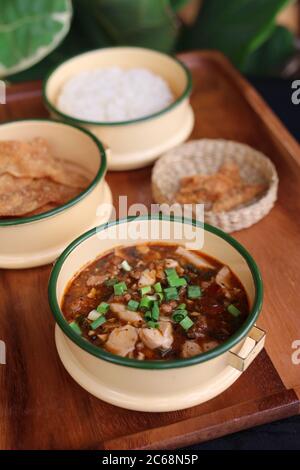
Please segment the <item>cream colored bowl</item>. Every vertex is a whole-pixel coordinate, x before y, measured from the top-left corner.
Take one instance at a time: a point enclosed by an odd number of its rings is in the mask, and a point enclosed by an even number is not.
[[[53,261],[73,239],[92,227],[107,221],[110,214],[108,210],[101,212],[101,203],[112,203],[111,194],[109,188],[104,179],[106,168],[106,155],[102,144],[89,132],[69,124],[49,120],[37,119],[8,122],[0,125],[0,140],[29,140],[36,137],[43,137],[49,142],[55,156],[77,163],[87,169],[94,177],[90,185],[78,196],[62,206],[42,214],[24,218],[0,220],[0,268],[24,268],[42,265]]]
[[[56,263],[52,272],[49,284],[49,302],[56,321],[56,344],[61,360],[72,377],[84,388],[94,395],[108,402],[125,408],[144,411],[168,411],[186,408],[208,400],[225,390],[238,378],[262,348],[265,335],[254,324],[260,312],[262,303],[262,281],[256,264],[244,248],[230,236],[215,228],[195,221],[184,221],[151,216],[151,218],[143,217],[118,221],[92,230],[76,240],[65,250]],[[167,242],[175,242],[190,247],[191,240],[196,238],[196,246],[229,266],[242,282],[247,292],[252,310],[245,324],[227,341],[213,350],[191,358],[168,361],[140,361],[111,354],[93,345],[74,332],[63,317],[60,307],[65,290],[69,282],[80,269],[108,250],[119,245],[130,245],[156,239],[155,234],[160,234],[157,239]]]
[[[176,59],[162,53],[149,49],[130,47],[116,47],[96,50],[79,55],[66,61],[60,65],[48,76],[44,82],[43,92],[45,104],[54,117],[78,124],[88,129],[111,148],[111,157],[108,162],[108,168],[112,170],[127,170],[141,167],[150,164],[161,154],[186,140],[192,130],[194,122],[194,115],[188,100],[191,89],[191,74],[184,65]],[[76,74],[84,70],[91,70],[96,68],[117,66],[125,68],[141,67],[146,68],[159,75],[167,81],[176,98],[174,102],[163,110],[152,115],[129,121],[111,123],[86,121],[74,118],[57,108],[57,100],[63,85]]]

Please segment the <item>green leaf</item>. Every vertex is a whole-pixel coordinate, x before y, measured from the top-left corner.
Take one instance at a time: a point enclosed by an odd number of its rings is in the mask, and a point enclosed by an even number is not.
[[[269,38],[275,29],[275,18],[277,14],[290,0],[205,0],[195,24],[190,28],[186,28],[181,39],[180,48],[185,49],[203,48],[220,50],[231,59],[236,66],[242,67],[248,56]]]
[[[247,57],[242,68],[242,71],[247,74],[266,76],[273,76],[277,75],[288,60],[295,52],[294,35],[288,30],[281,26],[277,26],[269,39],[259,48]]]
[[[171,5],[174,10],[174,11],[178,11],[183,8],[186,4],[190,3],[191,0],[170,0]]]
[[[124,5],[124,0],[74,0],[74,7],[84,35],[89,38],[92,47],[102,47],[110,45],[130,45],[148,47],[159,50],[168,52],[173,49],[177,36],[179,25],[169,0],[126,0],[126,5]]]
[[[6,76],[9,74],[18,72],[27,68],[38,62],[55,49],[69,31],[72,14],[72,6],[70,0],[41,0],[37,1],[27,0],[1,0],[0,37],[0,76]]]

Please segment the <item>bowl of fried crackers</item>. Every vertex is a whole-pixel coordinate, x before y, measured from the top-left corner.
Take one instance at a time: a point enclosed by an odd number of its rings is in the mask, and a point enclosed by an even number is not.
[[[227,232],[232,232],[248,227],[256,223],[268,214],[274,205],[277,198],[278,178],[275,166],[267,156],[245,144],[221,139],[201,139],[188,142],[163,155],[156,163],[152,172],[152,192],[155,202],[162,205],[162,212],[167,207],[176,204],[182,207],[189,205],[192,209],[192,216],[197,216],[196,205],[203,205],[205,222],[212,224]]]
[[[25,268],[51,263],[72,240],[90,228],[108,220],[109,214],[102,214],[98,211],[101,204],[111,203],[111,193],[104,179],[106,170],[106,154],[101,142],[87,131],[69,124],[45,119],[28,119],[8,122],[0,125],[0,268]]]

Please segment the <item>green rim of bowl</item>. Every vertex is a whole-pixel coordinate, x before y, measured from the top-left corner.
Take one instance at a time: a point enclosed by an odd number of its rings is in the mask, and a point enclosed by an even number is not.
[[[36,119],[19,119],[2,122],[0,126],[21,122],[46,122],[58,124],[64,126],[72,127],[89,136],[94,142],[98,148],[101,159],[100,166],[95,177],[87,188],[77,196],[66,203],[56,208],[38,215],[34,215],[29,217],[4,219],[0,220],[0,227],[7,226],[18,225],[38,221],[55,215],[71,207],[87,196],[92,191],[103,176],[106,170],[107,165],[106,154],[105,150],[101,142],[89,131],[71,123],[66,123],[58,120],[42,118]]]
[[[43,82],[42,94],[45,105],[48,109],[68,122],[98,126],[113,126],[128,125],[145,121],[158,117],[175,108],[176,106],[190,95],[192,87],[192,78],[191,73],[185,64],[175,57],[155,50],[144,48],[121,46],[109,48],[96,49],[74,56],[62,62],[51,70],[46,76]],[[48,99],[46,90],[48,82],[51,78],[58,70],[60,67],[68,62],[97,51],[103,51],[119,49],[121,48],[125,48],[133,50],[136,49],[154,52],[155,53],[166,56],[173,60],[182,68],[186,76],[186,85],[182,94],[173,102],[168,106],[157,112],[152,114],[131,120],[106,122],[83,120],[64,113],[56,108]]]
[[[48,299],[52,312],[57,323],[61,329],[77,346],[96,357],[112,363],[124,366],[143,369],[169,369],[189,366],[202,363],[212,359],[224,353],[230,349],[244,338],[255,322],[261,310],[263,295],[263,286],[260,272],[255,262],[251,256],[243,246],[229,235],[219,229],[208,224],[204,224],[193,219],[184,219],[184,223],[199,227],[218,236],[226,241],[238,251],[244,258],[251,272],[254,281],[255,289],[255,297],[253,306],[246,321],[237,332],[226,341],[214,349],[188,359],[181,359],[166,361],[141,361],[115,355],[93,345],[73,331],[64,317],[57,300],[56,292],[57,280],[62,267],[69,254],[81,243],[100,231],[111,226],[136,220],[165,220],[174,222],[183,222],[182,218],[173,216],[167,217],[160,214],[149,216],[137,216],[129,217],[105,224],[92,229],[79,237],[69,245],[56,261],[51,273],[48,288]]]

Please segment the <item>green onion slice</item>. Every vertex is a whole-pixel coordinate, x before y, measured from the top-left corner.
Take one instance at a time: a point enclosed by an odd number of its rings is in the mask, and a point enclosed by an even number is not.
[[[127,286],[125,282],[123,281],[116,284],[114,284],[114,291],[115,295],[121,295],[127,290]]]
[[[128,309],[132,311],[137,311],[137,310],[139,306],[139,302],[138,302],[134,300],[130,300],[127,305]]]
[[[102,314],[106,314],[110,307],[110,305],[109,304],[105,302],[101,302],[97,307],[97,309],[96,309],[98,313]]]
[[[189,299],[193,299],[201,297],[202,294],[201,289],[199,286],[193,285],[192,286],[188,286],[188,297]]]
[[[153,302],[153,300],[147,296],[146,296],[142,297],[142,298],[140,302],[140,308],[146,308],[146,309],[150,308]]]
[[[194,323],[189,316],[185,316],[179,323],[185,331],[186,331],[192,327]]]
[[[166,300],[176,300],[180,297],[178,297],[178,293],[176,287],[168,287],[170,288],[165,288],[164,291],[165,296]]]
[[[241,315],[241,312],[235,305],[231,304],[227,307],[228,312],[235,317],[239,317],[237,316]]]
[[[140,291],[142,296],[150,292],[151,292],[151,286],[145,286],[141,288],[140,287]]]
[[[98,319],[94,321],[90,324],[90,328],[93,330],[97,329],[100,326],[107,321],[104,315],[101,315]]]
[[[152,317],[152,315],[151,311],[146,311],[144,315],[144,319],[147,321],[151,321]]]
[[[156,300],[153,304],[152,311],[152,318],[155,322],[156,321],[159,319],[160,310],[159,309],[158,303]]]
[[[127,261],[128,260],[123,260],[121,264],[121,266],[123,269],[124,270],[128,272],[132,270],[132,268]]]
[[[154,286],[153,286],[156,293],[161,293],[162,291],[162,287],[160,282],[156,282],[158,283],[154,284]]]
[[[174,277],[172,276],[173,277],[168,277],[168,282],[171,287],[181,287],[187,285],[187,282],[185,278]]]
[[[151,321],[151,320],[147,322],[148,329],[149,328],[159,328],[159,323],[154,321]]]
[[[175,268],[167,268],[166,270],[165,268],[165,273],[167,276],[168,277],[178,277],[178,274]]]
[[[87,320],[93,321],[97,319],[101,316],[101,312],[100,314],[97,310],[93,309],[95,310],[90,311],[87,317],[89,319]]]
[[[176,309],[172,315],[172,319],[177,323],[180,323],[188,314],[187,310],[183,309]]]

